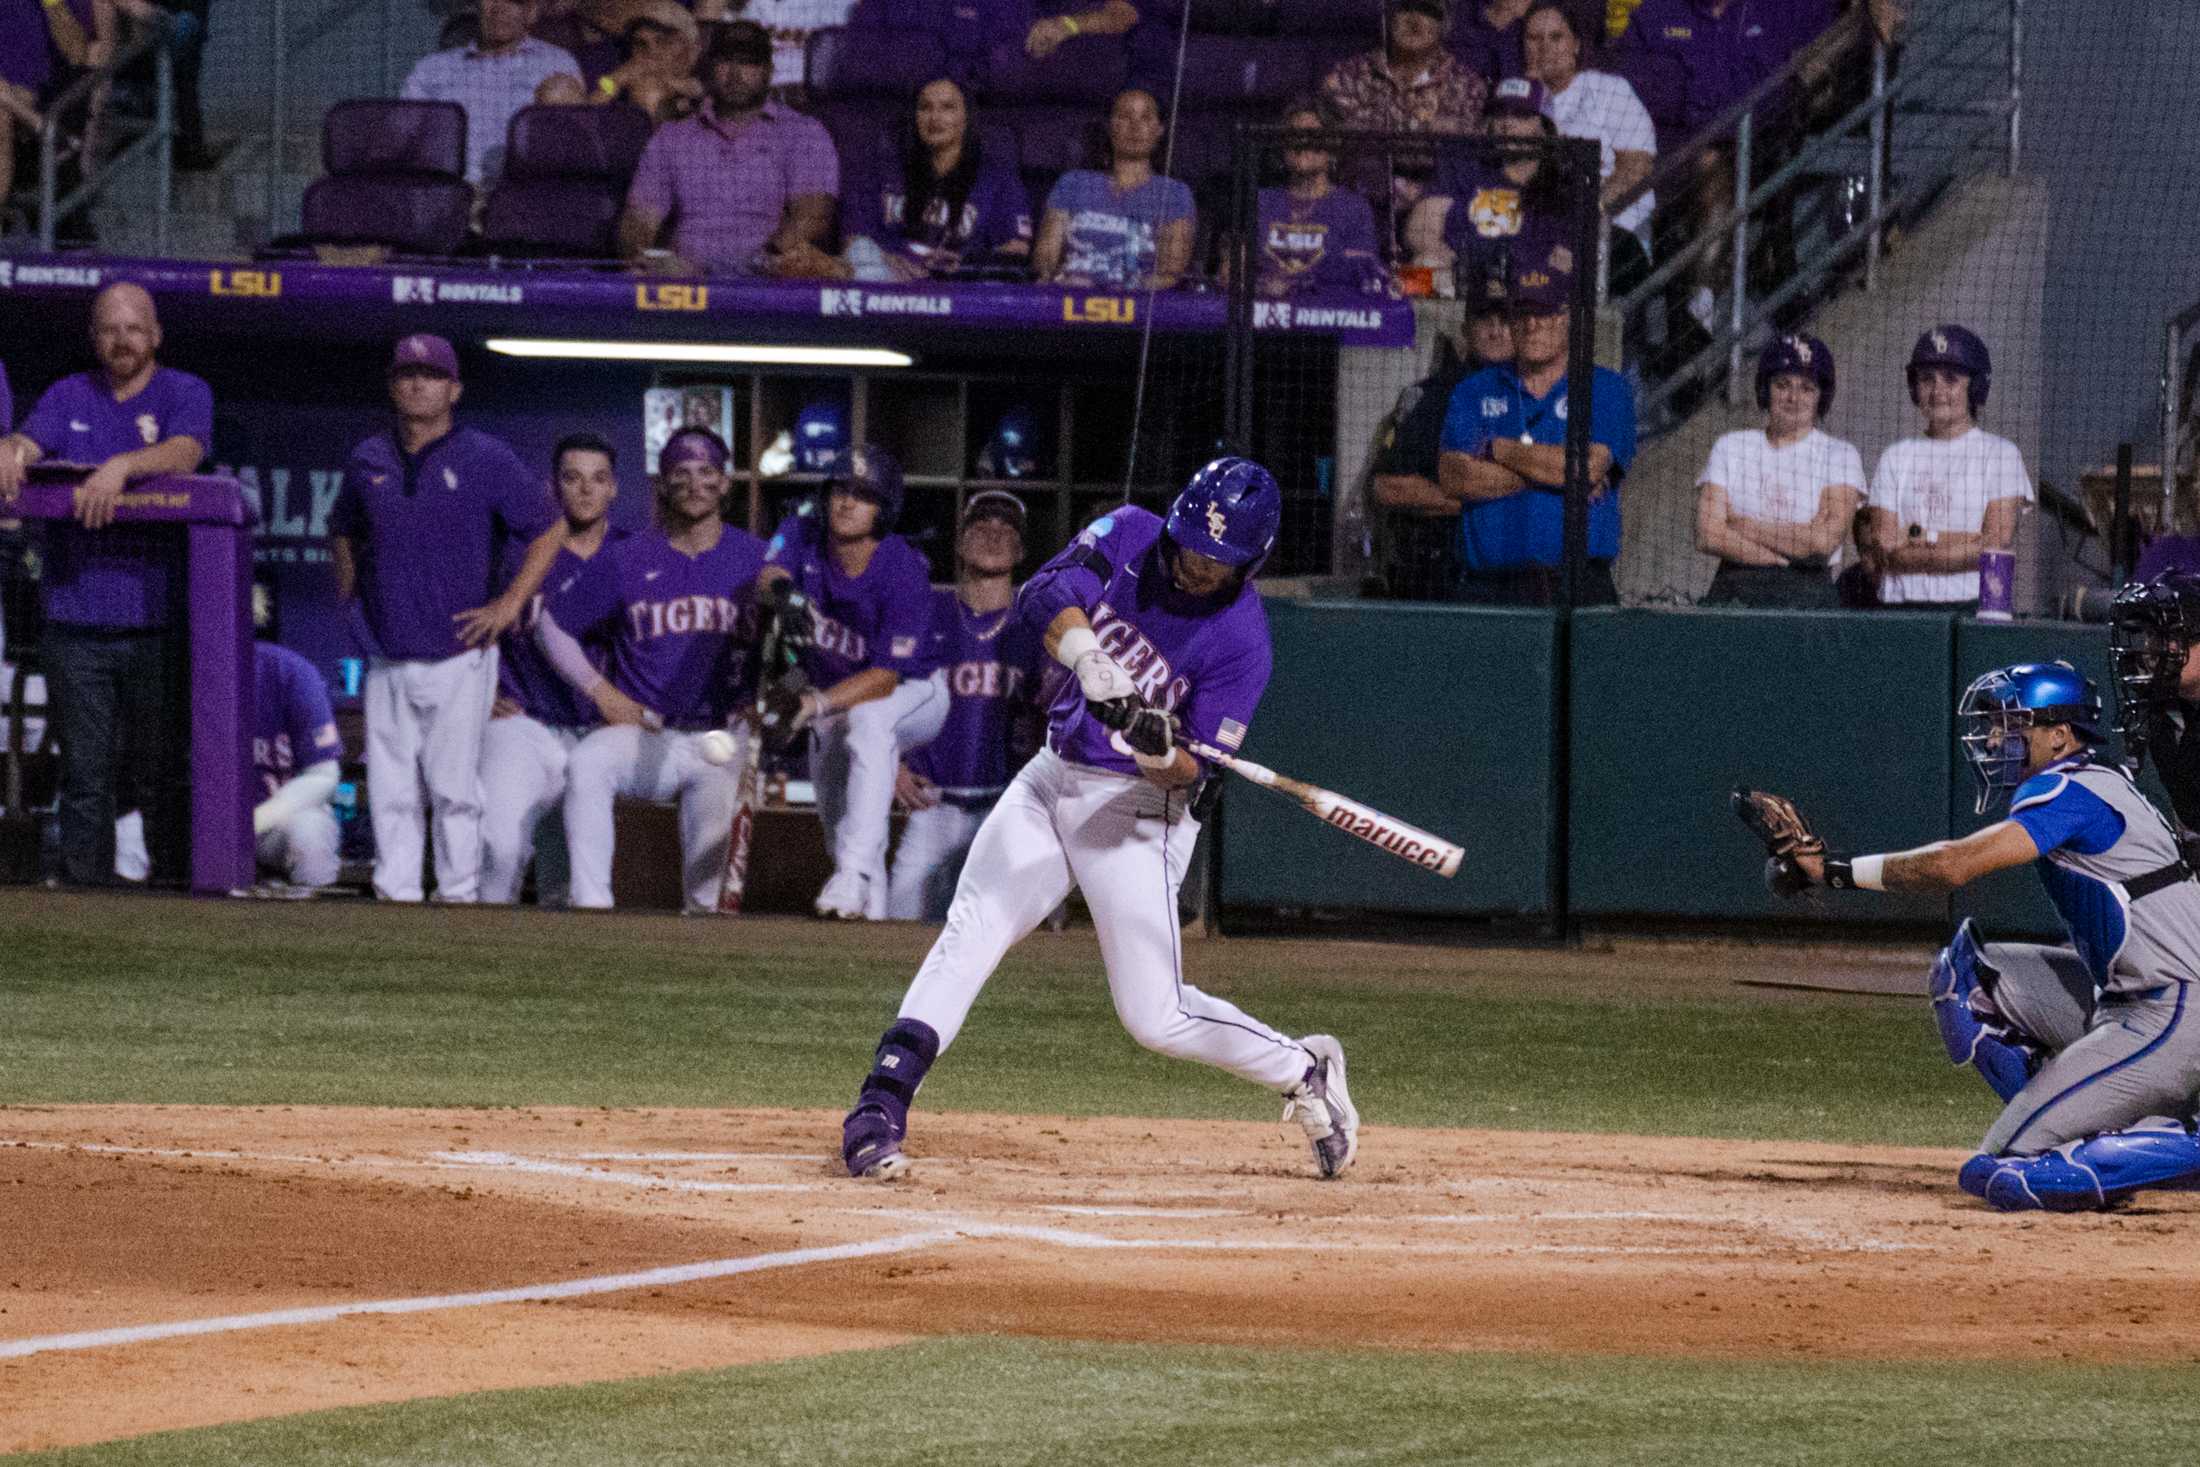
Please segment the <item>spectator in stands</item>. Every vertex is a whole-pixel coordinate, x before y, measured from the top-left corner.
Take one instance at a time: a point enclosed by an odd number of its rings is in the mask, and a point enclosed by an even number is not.
[[[489,596],[499,541],[529,541],[551,528],[556,514],[539,481],[504,442],[481,430],[454,426],[454,410],[461,394],[457,356],[444,338],[419,333],[398,341],[387,371],[395,424],[354,447],[327,523],[339,601],[357,604],[372,655],[364,687],[368,792],[376,844],[375,893],[385,901],[418,902],[423,894],[424,814],[431,814],[438,901],[461,904],[477,901],[481,862],[480,747],[496,691],[496,649],[467,646],[460,623]]]
[[[21,559],[21,522],[0,516],[0,670],[6,667],[5,651],[6,643],[5,609],[7,589],[15,575]],[[4,362],[0,362],[0,456],[8,455],[7,440],[14,426],[14,405]],[[6,673],[0,673],[0,695],[6,692]]]
[[[1444,49],[1443,38],[1449,14],[1448,0],[1387,0],[1385,46],[1340,62],[1323,80],[1321,90],[1331,117],[1341,126],[1366,130],[1466,134],[1478,129],[1490,84]]]
[[[44,122],[38,103],[53,70],[39,0],[0,0],[0,236],[8,232],[6,202],[12,195],[18,138],[33,137]]]
[[[1835,395],[1835,368],[1831,350],[1814,336],[1795,334],[1774,339],[1758,357],[1755,395],[1767,414],[1764,428],[1729,432],[1718,439],[1698,480],[1697,548],[1721,560],[1703,604],[1782,609],[1833,609],[1838,603],[1829,568],[1863,499],[1865,478],[1855,445],[1825,434],[1819,426]]]
[[[1258,294],[1281,297],[1307,290],[1382,290],[1388,281],[1378,256],[1376,225],[1372,209],[1363,195],[1338,187],[1333,180],[1335,154],[1326,148],[1290,148],[1282,154],[1288,180],[1285,186],[1261,189],[1258,195],[1258,245],[1254,262]],[[1316,132],[1323,124],[1318,104],[1308,97],[1287,104],[1281,121],[1290,128]]]
[[[1868,491],[1866,536],[1860,548],[1865,564],[1879,575],[1879,601],[1885,607],[1975,610],[1979,600],[1979,561],[1982,550],[2013,547],[2020,514],[2036,493],[2016,445],[1978,427],[1976,415],[1987,399],[1992,368],[1985,343],[1961,325],[1940,325],[1920,336],[1906,368],[1910,394],[1924,421],[1924,436],[1903,439],[1883,451]]]
[[[1067,41],[1081,35],[1108,36],[1125,34],[1139,24],[1140,12],[1132,0],[1104,0],[1101,4],[1080,11],[1039,18],[1032,23],[1025,37],[1025,52],[1034,59],[1046,59]]]
[[[1462,503],[1440,485],[1440,441],[1453,393],[1461,382],[1490,365],[1511,360],[1513,348],[1504,280],[1491,274],[1469,277],[1460,292],[1465,314],[1457,329],[1442,333],[1434,371],[1401,393],[1376,456],[1371,484],[1372,499],[1385,513],[1380,526],[1383,572],[1388,595],[1410,600],[1449,600],[1458,584]]]
[[[1073,286],[1120,289],[1173,287],[1190,263],[1195,227],[1195,208],[1191,190],[1183,182],[1157,174],[1154,165],[1164,131],[1158,105],[1151,93],[1132,87],[1116,95],[1108,120],[1109,164],[1107,171],[1073,170],[1062,175],[1050,192],[1033,252],[1034,274],[1041,281]]]
[[[1525,20],[1533,0],[1469,0],[1451,27],[1450,50],[1493,87],[1503,78],[1527,74],[1524,47]]]
[[[1407,218],[1404,242],[1415,263],[1435,269],[1505,275],[1511,242],[1534,221],[1549,221],[1565,211],[1554,177],[1545,177],[1541,153],[1521,150],[1492,157],[1482,148],[1454,147],[1439,160],[1428,196],[1416,203]],[[1492,138],[1525,141],[1556,137],[1556,125],[1547,111],[1547,92],[1539,82],[1511,77],[1497,86],[1489,107],[1488,132]]]
[[[760,25],[769,35],[773,49],[771,87],[775,95],[791,104],[803,101],[807,42],[815,31],[848,24],[856,0],[724,0],[714,0],[715,19],[724,20],[729,12],[738,11],[744,21]]]
[[[761,272],[789,276],[834,274],[835,261],[820,249],[831,229],[839,181],[838,159],[824,126],[770,98],[771,40],[762,27],[742,19],[715,31],[701,64],[707,99],[694,117],[659,128],[638,164],[619,229],[621,255],[650,267],[690,273]],[[671,253],[652,253],[668,220],[675,221]]]
[[[212,392],[200,378],[157,364],[163,336],[153,300],[140,286],[124,283],[106,286],[94,299],[91,340],[99,371],[70,375],[49,388],[18,430],[0,444],[0,502],[16,497],[28,466],[45,457],[94,467],[76,488],[76,520],[48,525],[44,543],[45,662],[55,692],[62,749],[60,808],[62,878],[73,884],[104,885],[114,872],[115,816],[132,808],[144,810],[156,876],[181,876],[188,855],[186,739],[181,723],[181,652],[171,628],[175,542],[152,527],[114,524],[125,485],[150,475],[191,473],[201,464],[212,433]],[[127,741],[139,751],[127,765],[122,757]]]
[[[1526,74],[1546,87],[1548,112],[1561,136],[1594,139],[1600,147],[1603,184],[1599,201],[1608,209],[1649,177],[1657,147],[1654,122],[1626,79],[1604,71],[1584,68],[1585,40],[1570,9],[1556,0],[1541,0],[1528,9],[1524,23]],[[1649,222],[1655,203],[1654,194],[1645,193],[1612,220],[1610,278],[1613,295],[1622,294],[1649,274]]]
[[[588,80],[588,89],[581,97],[542,95],[542,101],[624,102],[642,109],[660,123],[689,117],[703,100],[703,87],[695,74],[700,52],[700,32],[693,15],[674,0],[631,0],[615,66]]]
[[[539,89],[554,76],[579,77],[582,67],[570,54],[527,33],[536,18],[537,0],[481,0],[477,39],[471,44],[431,54],[415,64],[402,86],[403,99],[456,102],[465,109],[467,121],[467,178],[481,190],[493,185],[501,174],[509,122],[517,112],[536,101]]]
[[[847,273],[857,279],[887,281],[951,275],[964,266],[1015,261],[1019,269],[1031,250],[1033,230],[1029,198],[1011,162],[987,157],[981,136],[972,130],[963,88],[950,79],[936,77],[917,91],[913,123],[890,155],[883,146],[850,163],[843,225],[848,241],[843,258]]]
[[[1566,245],[1539,241],[1531,248],[1517,248],[1511,284],[1513,361],[1480,370],[1460,384],[1451,398],[1441,439],[1439,487],[1462,504],[1460,600],[1481,604],[1548,605],[1557,597],[1563,578],[1567,369],[1575,261]],[[1579,605],[1612,604],[1618,599],[1612,568],[1620,543],[1619,486],[1635,454],[1636,425],[1632,390],[1623,376],[1599,366],[1591,384],[1587,561],[1578,574]]]

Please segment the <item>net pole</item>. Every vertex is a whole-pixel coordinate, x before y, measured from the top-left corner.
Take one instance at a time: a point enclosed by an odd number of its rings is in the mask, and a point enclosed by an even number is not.
[[[1582,571],[1588,554],[1587,530],[1596,319],[1595,271],[1574,270],[1568,337],[1565,460],[1566,480],[1559,604],[1563,612],[1579,603]],[[1598,145],[1592,141],[1569,139],[1558,142],[1558,164],[1569,185],[1571,205],[1569,246],[1577,262],[1594,261],[1601,242],[1598,229],[1600,168]]]

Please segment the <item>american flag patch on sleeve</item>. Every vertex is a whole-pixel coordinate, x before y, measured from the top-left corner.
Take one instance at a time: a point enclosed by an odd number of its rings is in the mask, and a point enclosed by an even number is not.
[[[1233,719],[1225,718],[1220,723],[1217,734],[1217,742],[1226,748],[1235,749],[1240,747],[1247,730],[1244,724]]]

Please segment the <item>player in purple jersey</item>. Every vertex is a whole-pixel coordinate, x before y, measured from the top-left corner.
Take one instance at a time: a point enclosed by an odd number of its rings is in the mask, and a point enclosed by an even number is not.
[[[92,308],[91,343],[99,368],[54,382],[16,432],[0,443],[0,506],[15,497],[29,465],[42,459],[86,465],[91,470],[75,489],[76,518],[43,525],[44,656],[62,749],[59,808],[62,878],[74,884],[103,884],[113,876],[115,815],[132,808],[145,811],[157,875],[180,875],[188,861],[188,805],[183,700],[169,692],[187,679],[171,612],[176,540],[158,527],[114,523],[124,486],[146,476],[194,472],[212,439],[212,391],[202,379],[158,364],[163,335],[152,297],[137,284],[120,283],[99,291]]]
[[[337,786],[343,749],[321,673],[302,655],[263,639],[255,643],[257,712],[252,745],[253,766],[261,788],[253,813],[257,860],[262,873],[278,878],[264,888],[284,896],[334,884],[340,872],[339,833],[332,803]]]
[[[936,737],[949,711],[946,681],[929,657],[928,634],[932,616],[928,565],[920,552],[891,531],[901,506],[904,485],[898,464],[876,445],[855,448],[828,476],[820,500],[807,503],[782,522],[770,543],[762,587],[766,593],[785,580],[799,597],[791,613],[806,623],[794,640],[807,688],[781,688],[763,725],[766,737],[783,742],[815,729],[810,771],[834,871],[813,904],[819,917],[880,920],[886,916],[888,888],[886,862],[893,794],[901,752]]]
[[[1198,833],[1202,786],[1214,773],[1178,742],[1179,734],[1228,750],[1241,745],[1272,668],[1267,623],[1252,580],[1274,545],[1282,510],[1280,490],[1269,472],[1249,460],[1226,456],[1196,473],[1163,519],[1127,505],[1093,523],[1033,577],[1017,598],[1018,614],[1071,673],[1050,711],[1047,747],[1024,766],[978,832],[941,933],[917,974],[843,1125],[843,1158],[852,1176],[886,1179],[902,1173],[908,1108],[931,1065],[953,1041],[978,994],[1006,952],[1076,887],[1092,912],[1115,1008],[1132,1037],[1159,1053],[1210,1063],[1286,1096],[1285,1117],[1299,1119],[1322,1177],[1334,1177],[1354,1161],[1359,1120],[1347,1092],[1342,1048],[1327,1034],[1296,1041],[1183,981],[1176,898]]]
[[[558,672],[593,704],[604,724],[581,741],[569,760],[563,811],[571,864],[571,899],[576,908],[611,908],[615,797],[679,802],[685,911],[716,913],[748,740],[747,725],[729,718],[739,695],[745,655],[754,640],[754,601],[765,548],[752,534],[725,525],[720,512],[728,486],[728,448],[708,429],[686,428],[674,434],[661,452],[657,526],[600,552],[568,587],[545,604],[536,622],[536,638]],[[716,765],[706,758],[701,735],[730,726],[738,744],[732,761]],[[601,634],[609,641],[609,658],[600,672],[577,641]]]
[[[563,906],[569,897],[570,871],[562,812],[570,756],[597,719],[594,708],[552,667],[534,640],[534,625],[544,602],[569,587],[598,552],[625,539],[625,532],[610,525],[607,514],[618,493],[615,449],[593,432],[562,438],[552,456],[554,491],[563,516],[561,542],[542,591],[532,597],[518,624],[500,645],[497,694],[483,738],[480,769],[483,794],[481,902],[516,903],[530,860],[535,865],[537,905]],[[521,559],[517,546],[508,548],[507,563]],[[602,648],[591,649],[591,661],[602,666]]]
[[[1037,633],[1014,615],[1014,570],[1023,557],[1026,511],[1022,501],[1008,491],[988,490],[970,497],[957,531],[957,584],[933,590],[932,656],[946,678],[951,701],[944,725],[932,741],[907,753],[896,784],[896,801],[910,812],[890,870],[887,916],[898,920],[943,920],[964,860],[980,825],[1035,742],[1028,735],[1035,711],[1041,648]]]
[[[387,371],[396,424],[355,446],[329,518],[330,545],[340,600],[357,601],[372,654],[364,688],[368,790],[376,845],[374,889],[383,900],[418,901],[422,895],[423,814],[432,813],[437,899],[458,904],[478,899],[481,856],[481,744],[496,690],[497,649],[468,645],[464,630],[493,589],[499,543],[528,542],[552,524],[556,514],[536,475],[499,438],[453,424],[461,389],[456,352],[442,337],[416,333],[397,342]]]

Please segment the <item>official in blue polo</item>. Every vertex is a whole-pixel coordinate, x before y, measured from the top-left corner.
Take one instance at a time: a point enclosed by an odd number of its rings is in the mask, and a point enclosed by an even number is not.
[[[1512,361],[1491,364],[1463,380],[1452,394],[1440,441],[1439,488],[1462,505],[1460,602],[1540,606],[1556,600],[1563,562],[1570,308],[1576,264],[1567,245],[1526,235],[1514,245],[1511,296]],[[1578,605],[1611,604],[1618,600],[1612,568],[1620,546],[1619,487],[1637,447],[1633,392],[1620,374],[1596,367],[1591,388],[1587,562],[1578,581]]]

